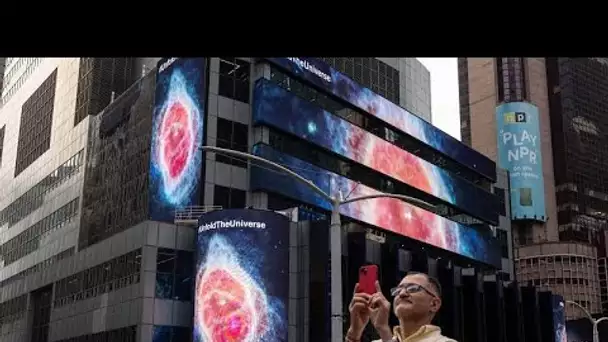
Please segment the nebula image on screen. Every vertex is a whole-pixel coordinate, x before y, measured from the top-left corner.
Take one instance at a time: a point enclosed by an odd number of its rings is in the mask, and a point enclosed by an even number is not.
[[[418,207],[397,199],[387,198],[378,198],[354,202],[341,206],[341,214],[370,225],[396,233],[469,258],[484,263],[500,267],[501,262],[500,249],[497,239],[493,238],[489,231],[481,231],[458,223]],[[376,190],[276,150],[266,144],[256,144],[253,149],[253,153],[290,169],[312,182],[327,193],[353,197],[378,194]],[[254,166],[251,171],[250,187],[252,191],[260,190],[276,193],[327,210],[331,210],[331,204],[324,198],[318,195],[307,186],[284,175]]]
[[[230,209],[206,214],[199,220],[198,247],[195,293],[194,342],[254,342],[287,341],[287,303],[289,287],[289,240],[289,220],[283,215],[268,211],[240,209]]]
[[[338,154],[412,187],[434,196],[448,203],[459,207],[474,216],[498,225],[499,209],[499,201],[496,196],[477,187],[468,181],[453,175],[441,168],[424,160],[369,132],[303,99],[265,79],[261,79],[256,83],[254,94],[253,118],[255,123],[267,125],[285,131],[330,151]]]
[[[495,163],[419,117],[367,88],[357,83],[345,75],[332,68],[324,62],[314,58],[300,57],[274,57],[265,59],[297,76],[320,87],[394,127],[458,161],[467,165],[491,179],[495,179]]]
[[[150,177],[151,186],[150,211],[152,220],[167,221],[172,222],[175,209],[194,204],[199,200],[199,186],[203,162],[202,153],[197,149],[203,142],[205,110],[205,89],[206,81],[205,76],[206,60],[202,58],[164,60],[159,63],[153,119]]]

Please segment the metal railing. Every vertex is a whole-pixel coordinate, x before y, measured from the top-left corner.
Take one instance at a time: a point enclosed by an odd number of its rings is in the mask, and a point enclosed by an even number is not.
[[[197,224],[199,217],[206,213],[217,210],[221,210],[223,206],[211,205],[203,206],[197,205],[199,206],[189,206],[182,208],[180,208],[175,211],[174,222],[176,224]]]

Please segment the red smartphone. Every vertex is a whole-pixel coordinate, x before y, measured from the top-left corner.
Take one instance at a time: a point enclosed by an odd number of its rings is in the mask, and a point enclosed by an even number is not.
[[[359,285],[358,292],[366,293],[370,295],[376,293],[375,283],[378,279],[378,265],[368,265],[362,266],[359,270],[359,282],[358,280]]]

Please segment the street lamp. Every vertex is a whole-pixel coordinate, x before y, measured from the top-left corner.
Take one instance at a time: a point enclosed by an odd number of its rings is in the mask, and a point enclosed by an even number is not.
[[[583,306],[576,302],[568,300],[566,300],[565,303],[571,304],[577,307],[583,311],[592,324],[593,334],[593,342],[600,342],[599,336],[598,325],[601,321],[608,320],[608,317],[602,317],[596,320],[592,316],[587,309],[586,310]]]
[[[343,200],[338,196],[334,197],[322,190],[311,181],[301,176],[288,168],[264,158],[247,153],[233,150],[210,146],[200,146],[199,148],[204,151],[234,156],[263,163],[276,169],[307,185],[311,189],[330,202],[332,206],[330,225],[330,249],[331,281],[331,342],[343,342],[343,323],[342,282],[342,273],[341,254],[342,250],[340,206],[349,203],[364,200],[378,198],[395,198],[427,208],[434,208],[433,205],[421,200],[408,196],[396,194],[382,193],[351,198]]]

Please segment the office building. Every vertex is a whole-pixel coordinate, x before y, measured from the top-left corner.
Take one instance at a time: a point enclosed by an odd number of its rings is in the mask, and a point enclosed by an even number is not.
[[[328,205],[274,172],[227,155],[195,153],[197,143],[254,153],[292,167],[330,192],[342,191],[344,196],[386,191],[418,197],[434,205],[432,212],[395,200],[383,199],[350,206],[344,211],[344,295],[351,294],[357,267],[366,262],[380,263],[385,288],[410,269],[430,271],[455,288],[489,274],[500,281],[512,279],[507,232],[492,234],[492,228],[504,224],[507,183],[492,161],[446,135],[412,113],[414,108],[430,113],[429,75],[416,76],[422,70],[415,60],[396,58],[351,58],[327,60],[335,69],[317,59],[284,58],[268,59],[225,58],[174,59],[134,58],[7,59],[0,117],[0,252],[3,261],[0,271],[0,341],[85,341],[95,339],[119,342],[189,340],[192,328],[192,270],[195,229],[175,222],[176,211],[193,206],[202,210],[251,207],[265,209],[308,208],[313,218],[326,215]],[[170,118],[181,126],[199,129],[179,131],[184,140],[170,140],[162,118],[165,99],[172,99]],[[456,337],[480,333],[474,320],[446,322],[453,312],[446,309],[443,320]],[[327,295],[325,272],[311,276],[309,293],[300,293],[300,299]],[[313,335],[323,336],[328,331],[312,329],[297,338],[315,340]],[[327,239],[317,238],[309,250],[326,251]],[[446,299],[453,310],[464,309],[459,299]],[[325,300],[312,301],[322,313]],[[318,316],[320,327],[330,321]],[[407,159],[406,165],[392,163]],[[325,83],[335,80],[333,89]],[[467,292],[465,298],[479,298]]]
[[[431,98],[430,73],[422,63],[415,58],[399,58],[395,57],[363,58],[358,57],[346,58],[337,58],[325,57],[321,59],[337,70],[347,75],[357,83],[368,85],[372,91],[401,106],[427,121],[431,123]]]
[[[605,249],[603,236],[606,224],[606,162],[602,129],[606,122],[604,111],[608,86],[606,75],[608,68],[604,59],[596,58],[458,58],[459,72],[462,140],[510,171],[512,205],[516,200],[518,208],[533,208],[527,216],[524,209],[511,212],[515,250],[515,268],[519,283],[529,283],[540,289],[550,290],[578,303],[595,314],[606,310]],[[531,150],[539,163],[525,170],[523,164],[511,163],[523,147],[528,154]],[[581,310],[568,306],[568,317],[582,317]],[[520,179],[528,171],[537,177],[535,182]],[[605,277],[601,283],[599,272]],[[512,182],[525,184],[520,187]],[[534,191],[540,196],[535,198]]]

